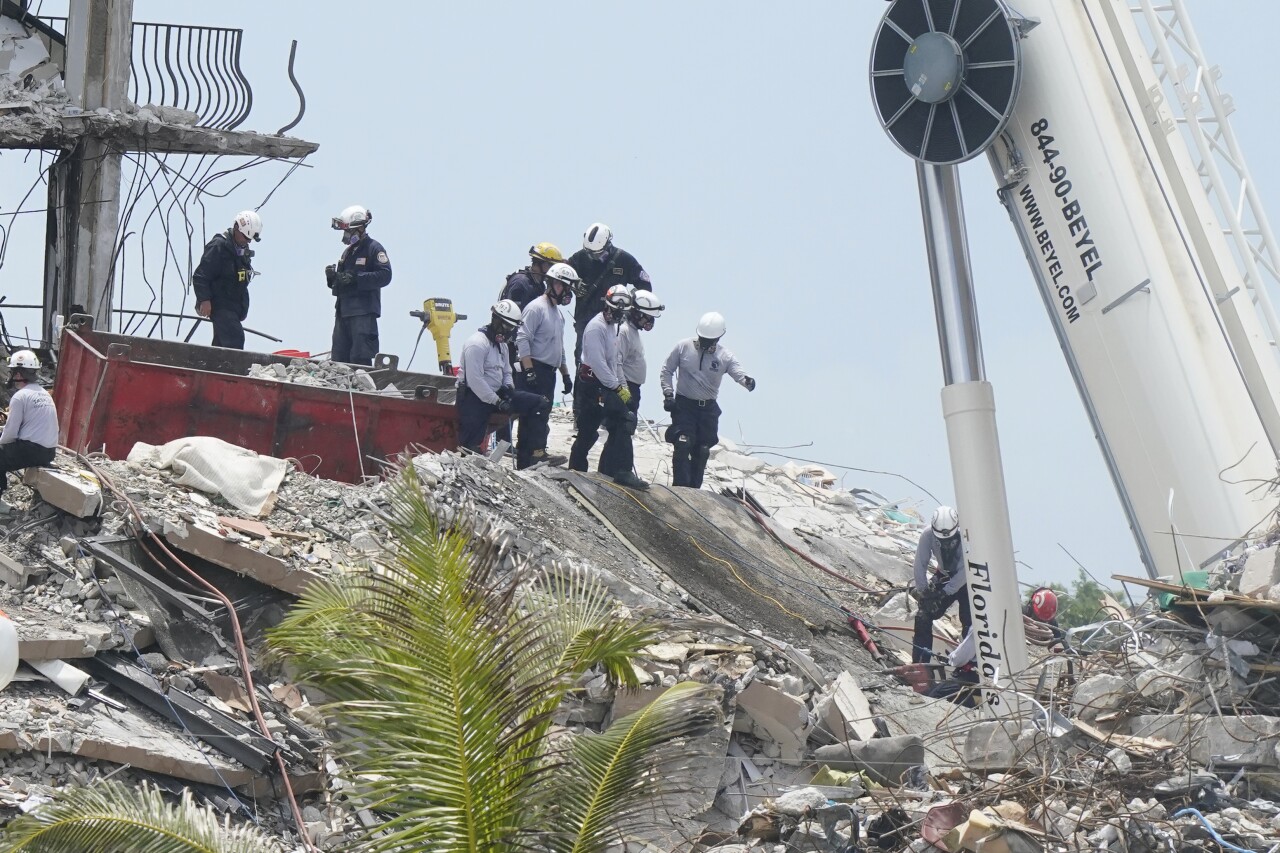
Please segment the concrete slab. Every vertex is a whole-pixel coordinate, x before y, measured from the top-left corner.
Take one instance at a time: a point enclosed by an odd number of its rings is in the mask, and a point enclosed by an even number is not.
[[[53,468],[27,468],[22,481],[34,489],[44,501],[66,512],[81,518],[96,516],[101,509],[103,502],[101,488],[95,478],[69,473]]]
[[[829,691],[823,694],[815,703],[814,709],[818,719],[818,725],[825,729],[836,741],[845,741],[852,738],[862,741],[872,740],[876,733],[869,702],[852,675],[846,671],[839,675]]]
[[[296,569],[287,562],[226,538],[217,531],[200,524],[191,523],[177,524],[166,522],[163,533],[166,540],[175,547],[269,586],[294,595],[300,595],[308,585],[321,577],[308,569]]]
[[[803,759],[809,719],[805,701],[758,681],[754,681],[736,697],[738,714],[749,717],[753,725],[753,731],[768,738],[780,747],[782,761],[794,761]]]
[[[21,590],[25,588],[31,575],[31,569],[23,564],[0,552],[0,580],[12,589]]]

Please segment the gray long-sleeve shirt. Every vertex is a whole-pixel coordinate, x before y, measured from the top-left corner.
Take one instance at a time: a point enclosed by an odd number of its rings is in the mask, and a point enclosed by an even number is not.
[[[697,346],[697,338],[689,338],[678,343],[668,356],[661,371],[660,382],[664,395],[672,393],[694,400],[713,400],[717,398],[721,381],[726,374],[745,387],[747,375],[735,356],[720,344],[710,351],[701,351]],[[678,374],[673,390],[672,376]]]
[[[647,377],[647,369],[644,346],[639,329],[630,322],[623,322],[620,327],[618,341],[620,373],[625,381],[639,385],[644,385]]]
[[[51,397],[43,387],[33,383],[28,383],[14,394],[10,402],[8,419],[0,436],[0,446],[22,439],[50,448],[56,447],[58,443],[58,425],[56,407]]]
[[[499,402],[497,392],[500,387],[513,385],[507,343],[491,343],[483,327],[467,339],[462,350],[458,380],[460,386],[464,384],[484,402],[494,406]]]
[[[966,585],[966,576],[963,543],[958,541],[957,546],[949,551],[951,558],[949,564],[944,563],[942,544],[931,527],[926,527],[920,537],[914,562],[914,577],[916,588],[922,591],[929,587],[928,568],[931,557],[935,560],[944,579],[943,590],[948,595],[955,594]]]
[[[565,320],[558,307],[544,296],[531,300],[522,312],[523,322],[516,336],[517,355],[521,359],[528,357],[536,361],[558,368],[565,364],[564,337]]]
[[[582,363],[591,369],[600,383],[607,389],[615,390],[622,384],[618,376],[618,350],[617,346],[618,330],[617,326],[605,322],[603,311],[592,319],[587,325],[583,335]]]

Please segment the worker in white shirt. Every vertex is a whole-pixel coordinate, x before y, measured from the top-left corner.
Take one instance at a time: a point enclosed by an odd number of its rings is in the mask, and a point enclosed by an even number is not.
[[[59,430],[56,407],[50,395],[36,380],[40,365],[36,354],[28,349],[13,352],[9,360],[9,386],[16,389],[10,400],[8,418],[0,437],[0,496],[7,485],[7,474],[12,471],[48,465],[55,458],[59,437]],[[0,513],[10,513],[12,508],[0,497]]]

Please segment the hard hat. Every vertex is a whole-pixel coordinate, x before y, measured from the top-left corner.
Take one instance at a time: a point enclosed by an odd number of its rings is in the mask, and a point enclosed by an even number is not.
[[[633,297],[634,305],[633,311],[655,319],[660,316],[665,309],[665,307],[652,292],[644,290],[636,290]]]
[[[38,370],[40,366],[39,360],[34,352],[30,350],[18,350],[11,354],[8,363],[9,368],[22,368],[34,370]]]
[[[560,298],[552,300],[566,306],[571,303],[576,288],[580,283],[580,279],[573,267],[565,263],[556,263],[551,266],[546,274],[547,280],[554,280],[562,285]],[[548,295],[550,292],[550,286],[548,282]]]
[[[1058,607],[1058,601],[1056,593],[1049,588],[1041,587],[1032,594],[1031,601],[1031,607],[1033,615],[1038,621],[1047,623],[1055,617]]]
[[[609,288],[605,297],[605,301],[606,307],[612,309],[616,312],[625,312],[631,308],[633,301],[632,293],[629,287],[625,285],[619,284]]]
[[[942,539],[949,539],[957,535],[959,522],[957,510],[949,506],[939,506],[933,513],[931,521],[931,527],[936,536]]]
[[[564,260],[563,256],[558,247],[551,243],[547,242],[540,242],[529,248],[529,255],[535,260],[539,260],[553,264],[561,262]]]
[[[256,241],[260,241],[260,237],[262,230],[262,222],[260,217],[255,211],[249,210],[240,212],[235,218],[234,223],[235,228],[243,235],[247,238]]]
[[[717,312],[709,312],[701,316],[696,328],[697,337],[715,340],[723,336],[726,331],[725,321],[722,315]]]
[[[491,319],[504,328],[498,331],[510,331],[518,327],[522,321],[522,313],[520,308],[514,300],[508,299],[503,299],[491,306]]]
[[[372,216],[371,212],[359,205],[353,205],[344,209],[338,217],[334,217],[331,221],[331,227],[335,230],[345,231],[350,229],[365,228],[371,222]]]
[[[583,240],[583,249],[596,256],[604,252],[611,243],[612,235],[611,229],[603,223],[594,223],[585,232]]]

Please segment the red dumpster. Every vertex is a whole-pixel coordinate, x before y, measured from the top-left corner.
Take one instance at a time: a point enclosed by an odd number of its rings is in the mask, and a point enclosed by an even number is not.
[[[112,458],[124,458],[138,440],[153,444],[196,435],[213,436],[273,457],[298,459],[305,470],[321,477],[357,483],[363,474],[378,474],[381,461],[391,460],[411,445],[435,451],[456,448],[454,377],[400,372],[396,356],[380,354],[369,372],[380,390],[393,383],[401,394],[385,394],[314,387],[247,377],[250,364],[290,363],[287,356],[248,352],[95,331],[90,318],[78,314],[64,326],[54,393],[59,412],[61,443],[82,453],[103,450]]]

